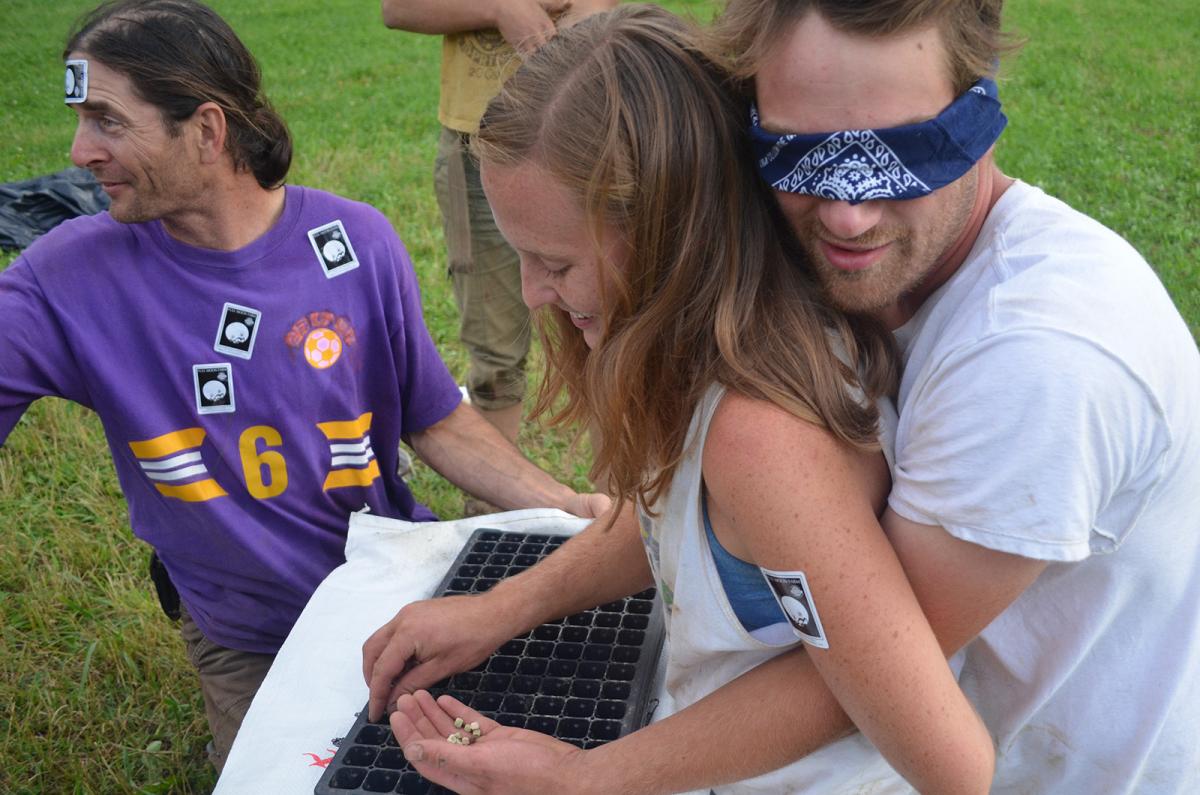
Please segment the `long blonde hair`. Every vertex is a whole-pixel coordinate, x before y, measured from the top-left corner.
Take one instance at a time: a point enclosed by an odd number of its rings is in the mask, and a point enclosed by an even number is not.
[[[895,375],[889,337],[869,321],[849,319],[827,306],[769,191],[755,172],[745,135],[747,110],[726,83],[725,75],[700,53],[695,29],[657,6],[629,5],[587,19],[562,32],[531,56],[488,107],[473,145],[484,166],[537,163],[580,197],[597,251],[606,221],[622,231],[629,254],[620,269],[607,262],[602,284],[604,335],[591,351],[562,309],[548,308],[537,317],[548,362],[536,409],[556,423],[592,424],[600,431],[593,472],[607,472],[612,494],[651,507],[675,474],[693,409],[708,386],[716,381],[739,393],[769,401],[859,447],[876,447],[877,413],[872,403],[857,401],[846,386],[859,386],[870,399],[889,391]],[[848,354],[844,364],[834,350],[841,345]]]

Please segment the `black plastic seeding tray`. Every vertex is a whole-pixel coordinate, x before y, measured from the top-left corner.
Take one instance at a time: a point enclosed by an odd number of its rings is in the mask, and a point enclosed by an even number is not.
[[[449,677],[429,689],[435,696],[446,692],[502,724],[539,731],[584,748],[593,748],[644,726],[653,712],[655,671],[663,639],[661,608],[652,588],[639,594],[536,627],[530,632],[509,641],[475,669]],[[406,761],[387,723],[369,723],[365,705],[315,788],[316,795],[347,795],[351,793],[444,793],[448,791],[421,778]],[[524,570],[561,545],[566,536],[513,533],[482,527],[474,532],[434,594],[439,596],[485,592],[503,578]]]

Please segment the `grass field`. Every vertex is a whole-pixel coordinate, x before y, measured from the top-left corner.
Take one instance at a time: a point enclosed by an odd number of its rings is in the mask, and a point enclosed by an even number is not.
[[[207,737],[202,704],[173,627],[161,615],[144,575],[148,549],[133,539],[99,425],[86,411],[48,399],[29,410],[0,456],[0,752],[0,793],[184,793],[209,791],[213,782],[202,753]],[[1002,91],[1011,123],[998,152],[1002,168],[1050,191],[1122,233],[1152,261],[1196,335],[1200,337],[1200,131],[1197,47],[1200,42],[1200,7],[1192,0],[1134,4],[1106,0],[1009,0],[1009,27],[1029,42],[1005,67]],[[466,359],[456,340],[456,313],[444,270],[444,257],[430,174],[436,138],[438,39],[385,31],[375,3],[338,0],[264,0],[255,4],[214,1],[262,61],[268,92],[290,123],[298,150],[290,181],[322,188],[374,204],[387,214],[413,253],[423,288],[427,321],[452,370],[462,374]],[[74,115],[61,104],[61,43],[72,18],[92,4],[78,0],[6,0],[0,11],[0,60],[6,71],[0,87],[0,182],[57,171],[67,165]],[[557,475],[581,487],[586,462],[569,455],[564,438],[527,426],[521,440],[526,453]],[[417,495],[447,517],[459,511],[462,496],[426,469],[416,477]],[[713,4],[676,2],[667,6],[706,18]]]

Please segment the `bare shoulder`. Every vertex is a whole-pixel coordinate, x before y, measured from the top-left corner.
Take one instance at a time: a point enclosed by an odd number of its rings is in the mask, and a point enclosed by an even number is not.
[[[859,450],[844,442],[816,422],[801,418],[771,403],[732,393],[726,394],[713,417],[703,453],[703,473],[714,532],[730,551],[747,559],[757,559],[754,549],[774,535],[794,535],[799,527],[814,529],[853,522],[873,524],[885,501],[890,482],[882,454]]]
[[[815,486],[829,485],[828,481],[842,476],[843,471],[866,469],[878,472],[881,457],[877,454],[858,450],[838,438],[817,421],[797,416],[773,403],[728,391],[717,408],[710,425],[703,455],[703,465],[706,481],[730,479],[735,482],[755,478],[765,478],[770,481],[785,479],[794,484],[799,477]]]
[[[822,437],[833,438],[819,423],[796,416],[770,401],[751,397],[727,390],[716,410],[710,425],[709,438],[720,442],[722,437],[732,437],[739,440],[748,440],[755,435],[761,435],[764,442],[779,438],[780,434],[796,437],[818,440]]]

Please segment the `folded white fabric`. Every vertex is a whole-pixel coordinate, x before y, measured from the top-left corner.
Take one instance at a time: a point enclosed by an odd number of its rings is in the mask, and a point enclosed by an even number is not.
[[[361,648],[366,639],[405,604],[431,596],[474,529],[484,526],[516,532],[574,535],[590,522],[553,509],[531,509],[436,523],[409,523],[358,512],[351,517],[346,548],[347,562],[333,571],[317,589],[291,632],[249,710],[215,791],[215,795],[238,795],[242,793],[291,795],[311,793],[336,750],[337,741],[348,731],[369,695],[361,673]]]

